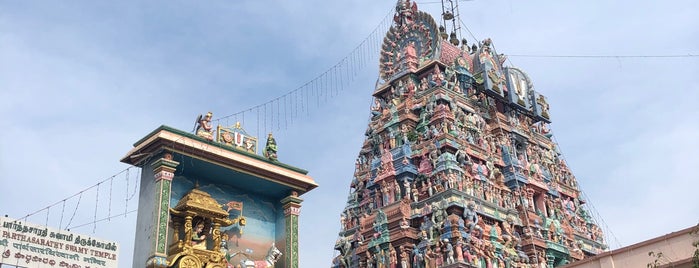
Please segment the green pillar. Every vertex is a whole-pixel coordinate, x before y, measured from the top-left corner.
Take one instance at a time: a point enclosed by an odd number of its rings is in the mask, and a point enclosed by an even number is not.
[[[286,267],[291,268],[299,268],[298,261],[299,258],[298,253],[298,219],[300,212],[301,203],[304,199],[299,198],[297,192],[292,191],[291,195],[281,200],[284,210],[285,220],[286,246],[283,253],[284,255]]]
[[[156,215],[153,219],[153,227],[151,235],[152,239],[151,250],[151,254],[146,263],[146,267],[153,268],[167,267],[167,238],[170,202],[171,184],[178,162],[172,160],[172,155],[166,152],[162,158],[155,161],[150,165],[153,171],[155,183],[154,191],[156,191],[155,195],[154,210]]]

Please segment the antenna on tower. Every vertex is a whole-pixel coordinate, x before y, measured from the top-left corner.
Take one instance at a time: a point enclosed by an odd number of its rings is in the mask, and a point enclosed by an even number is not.
[[[442,8],[442,24],[445,28],[445,30],[442,34],[443,38],[446,39],[445,35],[449,29],[446,28],[450,20],[452,28],[448,36],[448,40],[452,45],[458,46],[461,38],[461,24],[459,23],[460,19],[459,2],[464,0],[441,0]]]

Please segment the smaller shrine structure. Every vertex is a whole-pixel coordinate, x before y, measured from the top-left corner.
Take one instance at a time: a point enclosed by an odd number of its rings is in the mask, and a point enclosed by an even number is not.
[[[193,134],[162,125],[137,142],[121,161],[142,168],[133,267],[214,268],[239,267],[249,268],[270,267],[298,267],[298,223],[302,199],[301,195],[317,187],[315,181],[307,175],[307,171],[279,162],[277,158],[277,144],[271,132],[267,137],[264,149],[258,154],[258,139],[245,131],[238,122],[233,126],[212,126],[211,121],[212,113],[198,116]]]

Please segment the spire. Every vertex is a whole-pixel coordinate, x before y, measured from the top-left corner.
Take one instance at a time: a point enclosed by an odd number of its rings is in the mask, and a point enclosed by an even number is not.
[[[372,94],[375,99],[366,133],[367,139],[360,149],[346,207],[341,213],[341,228],[336,248],[340,253],[332,267],[386,267],[406,260],[415,267],[441,267],[457,263],[469,263],[474,266],[491,265],[515,267],[545,263],[551,268],[598,253],[606,248],[601,230],[587,216],[575,178],[557,150],[548,125],[550,121],[549,104],[544,95],[535,90],[532,81],[524,71],[503,65],[505,56],[496,52],[490,38],[483,40],[480,47],[469,48],[465,39],[459,43],[456,24],[452,24],[451,34],[444,26],[438,27],[433,18],[417,9],[411,1],[399,1],[396,7],[395,26],[386,34],[380,60],[380,76],[383,80]],[[457,1],[447,1],[455,6],[441,14],[444,21],[458,21]]]

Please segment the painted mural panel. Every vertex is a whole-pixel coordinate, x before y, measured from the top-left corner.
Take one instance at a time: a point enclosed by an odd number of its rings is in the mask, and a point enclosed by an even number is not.
[[[183,176],[178,176],[173,179],[171,199],[171,204],[177,204],[182,197],[195,187],[195,184],[199,184],[198,190],[208,193],[217,202],[222,205],[222,209],[229,213],[229,220],[237,219],[241,216],[245,217],[244,225],[239,222],[227,227],[221,227],[221,234],[224,238],[221,250],[227,252],[231,263],[235,265],[246,259],[253,260],[262,260],[266,258],[272,244],[278,241],[276,237],[283,237],[283,234],[278,234],[277,224],[280,213],[280,209],[273,200],[256,195],[251,195],[242,190],[229,185],[214,184],[200,180],[195,181]],[[196,217],[192,225],[196,227],[198,223]],[[277,243],[277,247],[282,246]],[[208,244],[213,241],[207,241]]]

